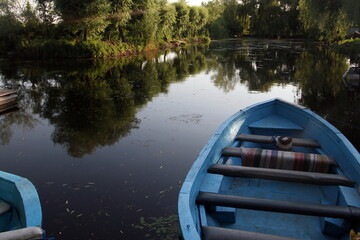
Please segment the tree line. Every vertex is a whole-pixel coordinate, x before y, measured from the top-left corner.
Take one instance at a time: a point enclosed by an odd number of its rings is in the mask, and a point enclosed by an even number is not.
[[[141,51],[145,49],[162,47],[176,39],[198,40],[198,36],[203,36],[208,17],[207,9],[203,6],[190,6],[183,1],[169,4],[164,0],[35,0],[34,4],[27,3],[22,6],[20,0],[0,0],[0,43],[2,49],[12,49],[21,50],[22,54],[32,55],[41,53],[42,57],[51,54],[58,58],[62,55],[70,57],[76,56],[91,57],[111,56],[132,51]],[[207,38],[199,38],[207,41]]]
[[[183,0],[173,3],[169,3],[165,0],[36,0],[31,3],[23,0],[0,0],[0,51],[5,52],[12,51],[24,57],[55,58],[63,57],[72,58],[84,58],[116,56],[127,53],[168,46],[172,41],[183,39],[201,41],[208,41],[209,37],[213,39],[246,36],[253,36],[277,38],[299,37],[331,42],[344,39],[349,27],[360,27],[360,1],[356,0],[212,0],[199,6],[190,6]]]
[[[211,39],[219,38],[249,35],[255,36],[276,38],[285,37],[299,37],[312,39],[329,42],[333,42],[345,38],[348,29],[352,27],[360,27],[360,1],[356,0],[239,0],[212,0],[203,5],[209,10],[209,20],[207,26]]]

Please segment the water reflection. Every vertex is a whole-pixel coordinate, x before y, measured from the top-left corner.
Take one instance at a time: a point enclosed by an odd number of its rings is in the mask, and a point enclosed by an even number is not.
[[[23,128],[24,130],[28,130],[33,128],[38,122],[37,120],[32,117],[32,115],[26,112],[22,112],[16,111],[19,109],[13,109],[15,110],[10,112],[10,111],[5,113],[0,116],[0,145],[6,145],[10,143],[13,133],[13,129],[18,128]]]
[[[216,73],[212,78],[216,86],[222,88],[227,92],[233,90],[237,81],[246,85],[249,91],[266,92],[275,84],[288,84],[294,82],[294,71],[295,61],[297,54],[303,47],[303,43],[270,41],[243,41],[233,40],[222,45],[221,42],[215,45],[215,50],[213,56],[217,59],[217,63],[212,66]],[[232,43],[232,45],[227,44]]]
[[[360,149],[360,141],[358,137],[360,130],[360,101],[355,94],[347,89],[343,82],[342,77],[344,73],[348,68],[345,56],[327,48],[316,47],[305,50],[296,60],[296,68],[295,77],[299,83],[299,90],[301,93],[300,103],[316,112],[325,118],[339,129],[344,134],[348,137],[358,150]]]
[[[2,85],[11,88],[17,88],[22,94],[20,98],[23,104],[28,104],[22,109],[32,108],[33,112],[48,120],[55,128],[51,139],[55,144],[59,144],[66,148],[69,155],[80,158],[87,154],[93,153],[96,148],[114,144],[121,138],[127,136],[131,129],[138,127],[140,120],[135,117],[136,109],[149,101],[160,93],[166,93],[170,83],[183,80],[189,75],[198,73],[206,67],[205,55],[196,47],[184,49],[174,53],[167,52],[159,56],[146,56],[129,59],[88,62],[90,61],[55,64],[12,64],[1,63]],[[8,143],[11,136],[11,131],[10,127],[15,117],[10,115],[10,120],[1,122],[5,125],[0,136],[2,143]],[[166,57],[169,53],[172,57]],[[24,117],[23,113],[18,116]]]
[[[138,127],[140,120],[136,118],[136,109],[147,103],[160,93],[166,93],[171,83],[185,80],[188,76],[195,75],[203,71],[210,73],[213,84],[227,93],[233,91],[238,83],[246,86],[249,92],[267,92],[275,85],[299,84],[300,103],[310,108],[324,116],[328,115],[352,125],[356,124],[353,114],[357,108],[345,110],[351,106],[357,106],[357,101],[345,90],[341,80],[342,74],[347,70],[346,58],[330,49],[320,47],[308,46],[301,42],[254,40],[232,40],[212,43],[211,50],[206,47],[191,47],[172,52],[119,60],[67,62],[49,64],[39,63],[16,63],[0,62],[1,87],[14,88],[19,90],[22,107],[21,113],[5,117],[1,124],[3,125],[0,136],[2,145],[8,143],[11,137],[11,125],[16,124],[31,128],[32,115],[23,110],[30,108],[42,117],[49,120],[55,129],[52,135],[53,142],[66,148],[69,155],[80,158],[94,152],[96,148],[113,144],[129,133],[131,129]],[[350,112],[347,120],[342,117],[343,112]]]

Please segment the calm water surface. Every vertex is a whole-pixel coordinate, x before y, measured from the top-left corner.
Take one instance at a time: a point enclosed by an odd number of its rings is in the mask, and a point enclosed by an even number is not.
[[[0,137],[1,169],[28,178],[37,187],[43,207],[44,227],[50,235],[60,239],[177,239],[177,195],[183,180],[202,147],[218,126],[227,118],[240,109],[257,102],[277,97],[306,106],[324,117],[338,128],[360,149],[360,94],[355,91],[348,91],[342,80],[342,76],[351,61],[351,56],[341,55],[331,50],[300,42],[256,40],[213,42],[209,47],[196,47],[118,60],[94,61],[69,61],[49,63],[0,61],[0,88],[17,88],[19,96],[19,110],[0,116]]]

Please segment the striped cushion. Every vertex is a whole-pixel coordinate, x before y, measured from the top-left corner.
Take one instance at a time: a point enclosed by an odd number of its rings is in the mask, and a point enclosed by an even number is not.
[[[241,152],[242,164],[243,166],[256,167],[268,168],[281,169],[294,170],[314,172],[318,172],[327,173],[329,170],[329,165],[334,162],[335,162],[333,158],[326,155],[315,154],[294,152],[273,150],[262,149],[256,148],[240,148]]]

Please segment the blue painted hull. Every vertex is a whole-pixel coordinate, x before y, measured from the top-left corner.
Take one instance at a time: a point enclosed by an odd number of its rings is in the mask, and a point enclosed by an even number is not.
[[[209,234],[219,232],[219,236],[237,236],[236,239],[242,239],[238,236],[247,236],[243,239],[273,239],[281,239],[285,238],[298,239],[349,239],[349,233],[352,228],[356,232],[360,231],[359,226],[360,217],[358,215],[341,217],[329,214],[333,210],[346,211],[349,206],[357,213],[360,206],[360,200],[358,189],[360,178],[360,156],[358,152],[346,138],[334,127],[315,113],[301,106],[290,104],[278,99],[275,99],[246,108],[235,114],[222,124],[202,150],[190,170],[179,193],[178,210],[182,238],[191,240],[209,238]],[[235,140],[239,134],[274,136],[289,136],[300,139],[311,139],[317,141],[322,147],[315,147],[293,146],[292,151],[319,156],[331,156],[337,161],[337,167],[331,167],[329,174],[344,177],[354,183],[347,186],[332,184],[318,184],[313,179],[312,183],[287,181],[253,177],[237,177],[207,172],[213,164],[223,165],[242,166],[245,160],[240,157],[230,157],[222,155],[225,147],[268,149],[275,149],[274,144]],[[238,207],[239,201],[253,201],[250,199],[270,200],[281,205],[275,210],[270,207],[265,209],[262,202],[257,206],[247,203]],[[312,209],[311,211],[295,210],[304,204]],[[290,209],[284,210],[284,203],[291,205]],[[242,232],[222,231],[228,229],[246,231]],[[222,199],[218,201],[210,198],[214,195]],[[331,206],[321,212],[322,205]],[[199,197],[200,193],[206,193],[204,198]],[[231,196],[229,202],[224,198]],[[256,235],[258,233],[267,235]],[[206,232],[210,227],[211,231]],[[237,203],[228,203],[233,201]]]
[[[3,232],[22,228],[31,227],[41,227],[42,223],[42,212],[40,203],[38,195],[36,190],[32,183],[28,180],[24,178],[8,173],[0,171],[0,202],[4,202],[9,205],[10,205],[10,209],[4,212],[0,216],[0,232]]]

